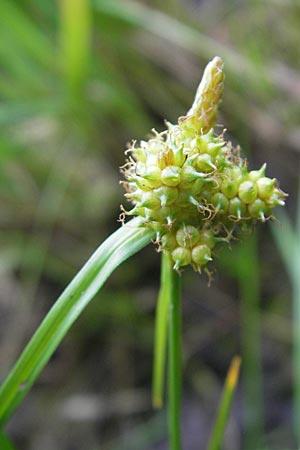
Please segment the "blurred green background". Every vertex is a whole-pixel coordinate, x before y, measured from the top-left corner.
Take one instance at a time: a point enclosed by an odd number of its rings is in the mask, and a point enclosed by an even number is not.
[[[241,145],[250,167],[257,168],[268,161],[267,176],[280,178],[282,188],[289,193],[285,214],[278,214],[278,222],[261,225],[248,242],[232,244],[233,251],[219,250],[213,283],[209,288],[207,278],[186,270],[183,279],[183,430],[185,450],[205,449],[214,418],[227,369],[234,354],[242,355],[241,378],[224,441],[224,450],[294,450],[299,448],[300,407],[300,229],[300,207],[297,203],[300,139],[300,3],[292,0],[171,0],[159,1],[99,0],[0,0],[0,318],[0,381],[4,378],[23,347],[58,295],[101,241],[118,227],[119,205],[124,202],[118,167],[123,164],[126,142],[147,136],[153,127],[162,131],[166,117],[171,123],[188,110],[205,66],[214,55],[220,55],[225,62],[226,81],[219,121],[227,130],[227,138]],[[150,246],[119,268],[73,328],[10,423],[7,431],[18,449],[26,450],[144,450],[167,450],[165,412],[152,412],[150,399],[154,312],[159,283],[160,256]]]

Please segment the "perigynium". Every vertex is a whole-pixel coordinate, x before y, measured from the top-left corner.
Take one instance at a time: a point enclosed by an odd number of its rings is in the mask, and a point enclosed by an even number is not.
[[[191,264],[195,270],[200,272],[212,259],[215,246],[219,242],[228,242],[242,228],[247,232],[257,220],[264,222],[272,216],[272,211],[278,205],[283,206],[286,195],[280,188],[277,179],[266,177],[266,163],[258,170],[248,171],[246,160],[241,157],[239,147],[234,147],[224,138],[225,132],[217,135],[214,130],[218,109],[222,96],[224,81],[223,62],[218,56],[207,65],[193,104],[186,116],[179,118],[176,125],[166,122],[167,129],[160,133],[152,129],[153,135],[148,141],[134,142],[126,152],[128,159],[122,170],[126,179],[123,183],[126,190],[125,196],[132,202],[133,207],[129,212],[124,209],[120,219],[124,220],[126,215],[142,217],[144,226],[155,230],[158,250],[172,255],[175,269]]]

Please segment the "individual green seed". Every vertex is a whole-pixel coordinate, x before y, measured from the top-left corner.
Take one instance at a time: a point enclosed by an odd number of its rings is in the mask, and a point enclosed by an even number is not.
[[[270,213],[270,209],[268,208],[267,207],[264,201],[258,198],[254,201],[254,202],[248,205],[248,209],[250,216],[254,218],[258,218],[262,220],[263,221],[265,221],[265,215],[269,215]]]
[[[139,189],[133,192],[129,192],[124,194],[125,197],[130,200],[136,203],[140,202],[142,199],[144,194],[146,193]]]
[[[227,212],[229,204],[229,200],[225,197],[225,195],[221,193],[217,193],[213,195],[212,199],[212,203],[215,207],[216,211],[217,212],[222,214]]]
[[[173,251],[177,246],[176,237],[175,239],[174,233],[167,233],[163,235],[160,240],[160,244],[163,250],[169,251]]]
[[[183,228],[179,228],[176,234],[176,239],[179,246],[184,247],[191,247],[195,245],[199,240],[199,231],[193,226],[188,225],[186,226],[181,227]]]
[[[147,167],[144,174],[142,176],[146,185],[152,188],[156,188],[160,186],[161,186],[161,171],[158,166],[153,165]]]
[[[176,200],[178,196],[178,190],[174,187],[163,186],[154,190],[155,196],[156,196],[160,199],[161,205],[162,207],[172,205]]]
[[[193,166],[188,165],[184,165],[181,171],[181,183],[180,187],[183,187],[191,185],[189,184],[194,182],[198,179],[201,179],[203,176],[204,175],[198,172],[197,171]]]
[[[208,147],[209,139],[207,135],[201,135],[196,138],[195,144],[197,148],[201,154],[206,153],[207,153]]]
[[[135,156],[136,160],[140,162],[145,163],[147,159],[147,154],[145,150],[141,148],[135,148],[133,149],[133,153]]]
[[[184,153],[183,148],[184,150],[183,146],[182,146],[175,150],[173,150],[174,154],[174,165],[179,166],[177,167],[182,167],[186,159],[186,155]]]
[[[207,145],[207,153],[213,158],[220,154],[221,150],[224,146],[225,143],[223,142],[209,142]]]
[[[204,154],[200,154],[197,158],[195,164],[196,167],[199,171],[207,173],[212,171],[216,169],[216,167],[213,163],[212,159],[210,155],[206,153],[202,153]]]
[[[201,244],[205,244],[207,246],[212,249],[214,247],[215,243],[215,237],[213,231],[212,231],[209,229],[203,229],[199,231],[199,239]]]
[[[175,263],[174,268],[177,269],[183,266],[187,265],[191,263],[191,252],[189,249],[181,247],[177,247],[172,253],[172,258]]]
[[[198,135],[197,137],[192,140],[191,139],[190,146],[193,154],[194,153],[200,153],[200,138]]]
[[[240,184],[238,192],[239,197],[244,203],[249,204],[253,202],[256,199],[257,195],[257,188],[254,182],[250,181],[245,181]]]
[[[197,264],[197,265],[202,266],[206,265],[208,262],[212,260],[211,255],[211,249],[206,245],[204,243],[193,248],[192,253],[192,261]]]
[[[145,216],[147,220],[151,221],[164,222],[166,217],[166,216],[171,215],[172,211],[173,210],[169,208],[171,207],[161,207],[157,209],[144,208],[145,212]]]
[[[267,199],[265,200],[267,205],[271,208],[273,208],[277,206],[283,206],[285,205],[285,201],[282,199],[287,195],[280,190],[275,189],[274,193]],[[278,192],[279,190],[279,194]]]
[[[221,186],[221,191],[229,200],[237,195],[239,185],[237,181],[233,179],[224,179]]]
[[[136,186],[140,189],[145,192],[149,192],[152,191],[153,188],[149,186],[149,185],[146,181],[146,180],[139,176],[135,176],[137,177],[131,177],[127,178],[133,183],[137,185]]]
[[[199,195],[203,190],[204,185],[207,183],[207,178],[203,179],[202,178],[198,178],[192,185],[191,187],[191,191],[192,195]]]
[[[146,218],[147,211],[146,208],[141,207],[137,206],[136,206],[130,210],[126,213],[129,215],[137,215]]]
[[[263,178],[259,178],[256,182],[256,184],[258,191],[258,196],[262,199],[266,199],[270,197],[273,194],[274,190],[275,183],[276,179],[271,179],[267,177],[261,177]]]
[[[161,181],[166,185],[171,187],[176,186],[180,183],[181,179],[181,168],[173,165],[172,166],[168,166],[163,169],[161,173]]]
[[[203,213],[208,210],[205,204],[201,201],[200,201],[192,195],[189,195],[189,201],[190,205],[192,205],[196,207],[198,212]]]
[[[266,167],[266,163],[265,162],[259,170],[254,170],[249,172],[248,175],[248,179],[253,182],[255,182],[260,178],[265,176]]]
[[[188,190],[180,190],[179,193],[178,197],[176,200],[176,205],[181,208],[185,208],[191,205],[190,204],[189,198],[190,194]]]
[[[146,192],[144,193],[140,202],[140,206],[147,208],[153,209],[157,209],[161,207],[161,202],[159,198],[153,194],[153,191],[149,191],[151,192]]]
[[[245,216],[246,208],[245,204],[237,197],[233,197],[235,198],[230,199],[229,204],[228,213],[235,218],[240,219]]]

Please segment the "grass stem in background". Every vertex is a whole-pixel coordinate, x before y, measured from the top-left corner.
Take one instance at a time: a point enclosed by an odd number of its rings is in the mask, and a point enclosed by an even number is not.
[[[295,231],[287,214],[283,211],[279,211],[276,215],[280,223],[273,223],[272,230],[275,241],[280,252],[292,285],[293,305],[293,392],[294,414],[294,432],[298,448],[300,448],[300,360],[300,275],[299,277],[300,269],[300,187],[298,194],[297,217],[297,221]]]
[[[213,430],[209,441],[208,450],[220,450],[224,433],[229,416],[233,399],[239,376],[240,367],[241,361],[240,357],[235,356],[232,361],[229,369],[227,375],[218,411],[217,416]]]
[[[169,279],[164,281],[168,284],[169,301],[169,313],[168,322],[169,328],[168,345],[168,409],[170,450],[181,450],[181,437],[180,422],[181,400],[181,289],[180,276],[173,268],[174,263],[170,255],[168,261],[169,267],[166,273]]]
[[[76,96],[80,95],[82,88],[87,76],[90,57],[91,37],[91,9],[89,0],[59,0],[60,10],[61,44],[61,62],[66,81],[69,86],[71,94]]]
[[[152,399],[153,408],[161,408],[163,404],[165,370],[166,352],[167,332],[168,320],[169,298],[168,282],[170,277],[168,276],[169,266],[169,256],[162,253],[161,262],[161,271],[160,288],[156,310],[155,326],[154,347],[153,374]]]
[[[294,427],[298,448],[300,448],[300,275],[299,277],[300,269],[300,184],[298,190],[297,214],[297,218],[294,249],[293,253],[294,265],[293,288],[293,331],[294,335],[293,356],[293,364],[294,378],[293,382],[294,386]]]

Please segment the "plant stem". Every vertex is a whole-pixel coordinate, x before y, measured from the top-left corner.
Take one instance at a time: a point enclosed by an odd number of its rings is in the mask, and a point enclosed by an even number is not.
[[[180,300],[180,281],[179,274],[172,268],[173,263],[169,255],[169,268],[168,272],[169,282],[169,339],[168,370],[168,398],[169,430],[170,450],[181,450],[181,445],[180,419],[181,399],[181,333]]]
[[[240,246],[239,251],[239,268],[238,270],[241,301],[241,329],[244,384],[245,412],[245,416],[246,424],[244,448],[250,450],[257,447],[261,441],[263,433],[263,421],[264,413],[262,379],[261,346],[260,310],[259,303],[260,294],[259,277],[259,262],[257,252],[257,239],[255,234]]]
[[[239,356],[235,356],[232,361],[229,369],[227,375],[216,419],[215,423],[208,446],[208,450],[219,450],[221,447],[223,437],[230,414],[230,411],[234,395],[238,380],[241,360]]]
[[[168,319],[169,297],[169,292],[170,290],[168,285],[169,279],[169,256],[165,254],[162,254],[161,263],[161,270],[160,289],[158,297],[156,312],[155,325],[154,348],[153,371],[152,402],[154,408],[161,408],[163,404],[164,378],[165,374],[166,347],[167,337]]]

